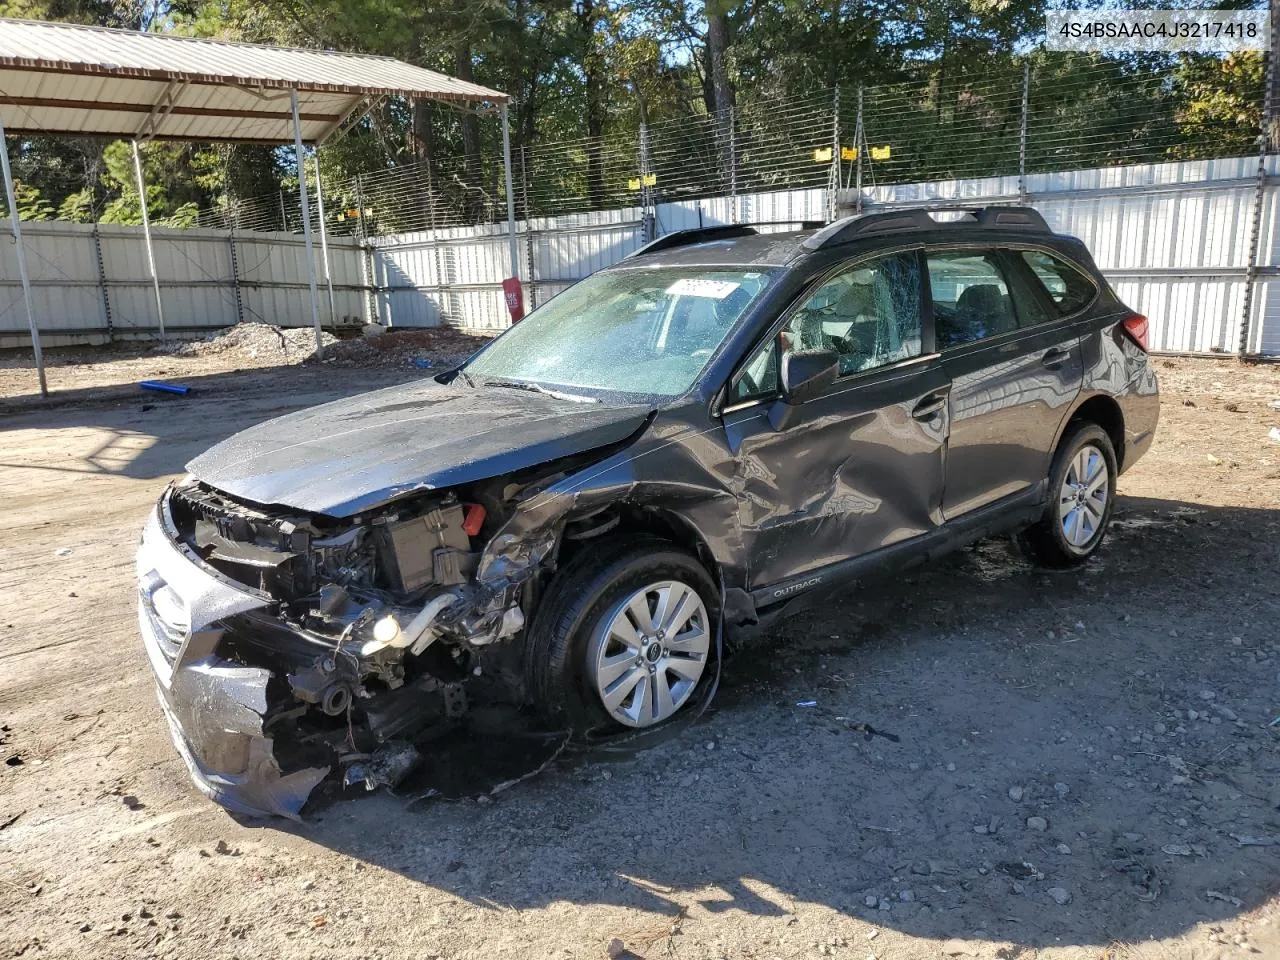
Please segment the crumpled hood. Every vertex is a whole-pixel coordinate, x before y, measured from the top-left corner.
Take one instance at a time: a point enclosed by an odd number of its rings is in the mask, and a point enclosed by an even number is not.
[[[647,406],[619,406],[574,402],[520,389],[439,384],[429,378],[317,406],[259,424],[225,440],[190,462],[186,468],[198,479],[234,497],[265,505],[276,505],[339,517],[349,516],[409,493],[484,479],[619,442],[638,431],[651,411]]]

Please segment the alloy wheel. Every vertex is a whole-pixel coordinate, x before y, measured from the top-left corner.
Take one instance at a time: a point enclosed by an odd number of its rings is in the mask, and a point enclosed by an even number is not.
[[[1093,444],[1085,444],[1076,452],[1065,474],[1059,498],[1059,516],[1063,535],[1069,544],[1078,549],[1084,549],[1095,540],[1101,529],[1110,494],[1109,472],[1106,460],[1101,450]]]
[[[648,727],[668,719],[687,702],[706,666],[710,645],[710,622],[704,602],[694,589],[678,581],[659,581],[631,593],[608,614],[592,639],[589,660],[593,683],[606,711],[621,724],[633,727]]]

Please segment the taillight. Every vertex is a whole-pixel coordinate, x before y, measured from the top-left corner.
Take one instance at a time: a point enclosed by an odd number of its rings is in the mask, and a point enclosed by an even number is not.
[[[1148,340],[1149,326],[1148,319],[1143,315],[1135,313],[1126,317],[1122,322],[1124,330],[1130,337],[1145,353],[1148,349]]]

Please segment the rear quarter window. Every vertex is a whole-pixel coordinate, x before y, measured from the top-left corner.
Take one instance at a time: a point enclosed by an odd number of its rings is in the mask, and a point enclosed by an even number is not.
[[[1046,252],[1037,250],[1023,250],[1020,255],[1063,313],[1072,313],[1088,305],[1097,293],[1096,284],[1084,273],[1064,260]]]

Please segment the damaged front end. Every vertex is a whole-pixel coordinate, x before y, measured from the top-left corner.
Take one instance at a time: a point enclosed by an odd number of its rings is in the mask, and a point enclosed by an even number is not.
[[[510,482],[474,485],[466,494],[435,492],[345,519],[246,504],[190,478],[167,491],[146,524],[137,558],[140,626],[175,743],[203,793],[236,813],[297,817],[312,790],[331,773],[341,769],[348,784],[392,785],[412,768],[415,756],[407,742],[420,741],[464,713],[475,691],[519,698],[520,671],[511,644],[496,643],[521,633],[534,574],[555,539],[482,578],[477,569],[493,567],[483,549],[508,518],[509,505],[537,487]]]

